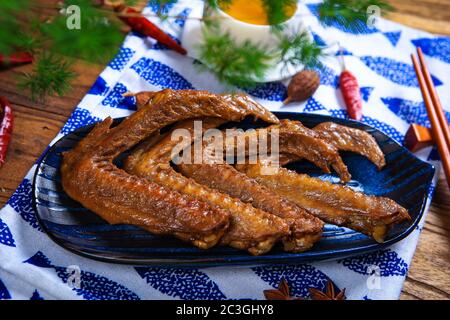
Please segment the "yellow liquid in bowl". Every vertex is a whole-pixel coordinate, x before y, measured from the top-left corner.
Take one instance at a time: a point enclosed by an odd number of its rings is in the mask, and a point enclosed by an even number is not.
[[[250,24],[261,25],[269,25],[268,16],[262,0],[233,0],[230,2],[225,2],[221,4],[221,1],[219,1],[219,8],[226,13],[236,19]],[[295,13],[297,8],[297,4],[286,8],[286,20],[290,19]]]

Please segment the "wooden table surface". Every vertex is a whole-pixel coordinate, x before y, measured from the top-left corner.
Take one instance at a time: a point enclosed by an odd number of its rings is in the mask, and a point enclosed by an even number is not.
[[[0,95],[8,97],[14,108],[15,124],[12,142],[9,149],[7,162],[0,170],[0,206],[4,205],[29,169],[63,125],[75,107],[93,83],[100,72],[104,69],[104,65],[90,64],[79,60],[75,65],[75,69],[79,76],[74,82],[73,89],[64,97],[51,97],[44,103],[31,102],[27,93],[17,89],[15,79],[20,72],[29,70],[31,66],[24,66],[0,72]],[[422,233],[402,292],[401,299],[450,299],[450,192],[445,183],[443,175],[441,175],[433,202]],[[389,18],[400,23],[432,32],[450,35],[450,0],[389,0],[399,10],[390,14]]]

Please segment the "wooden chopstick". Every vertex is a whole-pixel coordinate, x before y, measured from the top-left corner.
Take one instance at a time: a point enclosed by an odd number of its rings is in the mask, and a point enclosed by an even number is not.
[[[418,46],[417,51],[422,70],[428,90],[430,94],[433,104],[437,114],[438,119],[443,130],[444,137],[447,145],[450,149],[450,130],[449,125],[438,95],[433,83],[430,73],[426,65],[423,53],[420,47]]]
[[[442,164],[449,188],[450,188],[450,143],[448,145],[445,137],[444,130],[448,129],[448,125],[443,127],[438,116],[438,106],[434,105],[433,101],[439,101],[435,90],[428,91],[428,87],[423,73],[422,72],[423,68],[429,74],[425,63],[423,63],[421,68],[417,59],[413,53],[411,56],[424,101],[429,119],[431,124],[432,133],[438,148],[439,153],[441,158]],[[431,76],[430,78],[430,84],[434,90],[434,86],[431,82]],[[430,96],[435,95],[434,99]],[[440,108],[442,108],[439,103]]]

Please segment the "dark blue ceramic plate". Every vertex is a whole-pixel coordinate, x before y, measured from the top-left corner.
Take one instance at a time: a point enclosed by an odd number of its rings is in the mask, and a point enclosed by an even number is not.
[[[326,120],[362,129],[372,134],[378,142],[386,157],[387,165],[382,171],[377,171],[376,167],[366,159],[353,153],[342,153],[343,158],[348,167],[353,179],[349,184],[352,188],[373,195],[389,197],[408,209],[413,220],[411,224],[404,223],[396,226],[391,230],[383,244],[378,244],[369,237],[348,229],[329,225],[325,227],[323,239],[314,246],[312,250],[297,254],[283,252],[280,247],[276,247],[266,255],[254,257],[245,252],[226,247],[218,247],[207,250],[201,250],[171,237],[155,236],[139,228],[128,225],[111,225],[67,196],[60,183],[61,152],[69,150],[91,130],[92,126],[81,128],[59,140],[46,153],[39,162],[33,183],[34,206],[39,220],[43,228],[56,243],[78,254],[103,261],[143,265],[182,265],[186,266],[276,263],[294,263],[309,260],[335,259],[368,252],[379,249],[399,241],[412,232],[423,214],[434,169],[431,165],[418,159],[412,154],[382,132],[362,123],[319,115],[292,113],[274,113],[281,119],[286,118],[300,121],[310,128]],[[289,167],[294,170],[338,182],[337,176],[323,174],[307,161],[295,163]],[[245,128],[255,127],[254,123],[244,121],[241,126]],[[116,123],[122,120],[117,118]]]

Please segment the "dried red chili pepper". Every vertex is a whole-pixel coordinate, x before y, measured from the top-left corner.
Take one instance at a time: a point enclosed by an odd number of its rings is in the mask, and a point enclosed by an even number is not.
[[[355,76],[349,71],[345,67],[344,61],[342,57],[342,62],[343,70],[340,76],[339,83],[340,87],[348,113],[350,118],[356,120],[361,120],[363,115],[362,111],[363,107],[360,89],[358,82]]]
[[[157,26],[144,17],[142,16],[131,16],[129,17],[125,16],[121,16],[119,13],[119,18],[132,28],[132,30],[146,36],[152,37],[159,42],[165,45],[169,48],[174,50],[181,54],[185,55],[188,52],[172,38],[166,33]],[[126,14],[139,14],[138,10],[122,5],[118,5],[114,7],[114,11]]]
[[[11,107],[7,99],[3,97],[0,97],[0,120],[1,118],[0,127],[0,167],[3,165],[6,159],[6,152],[11,139],[13,126],[13,115]]]
[[[31,54],[26,52],[16,52],[6,56],[0,54],[0,66],[4,67],[7,66],[11,66],[21,64],[33,63],[33,58]]]

